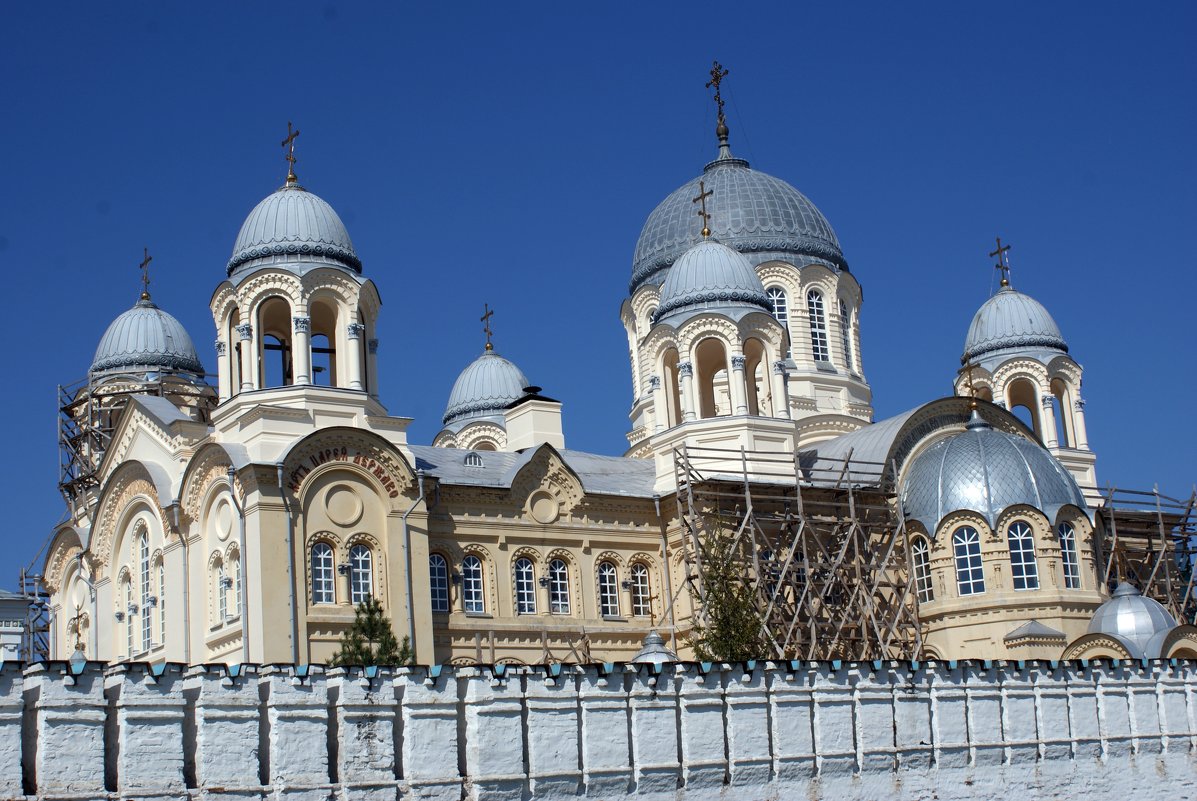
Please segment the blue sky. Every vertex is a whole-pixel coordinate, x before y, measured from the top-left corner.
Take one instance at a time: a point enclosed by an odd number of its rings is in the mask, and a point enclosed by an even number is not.
[[[106,324],[137,299],[142,246],[152,250],[154,299],[188,327],[209,370],[215,367],[210,300],[244,215],[286,177],[280,142],[289,119],[297,123],[300,181],[338,209],[384,302],[380,327],[382,396],[392,414],[414,417],[412,441],[431,442],[455,375],[482,350],[482,303],[493,305],[496,348],[564,404],[567,446],[604,453],[622,453],[632,391],[620,318],[639,228],[653,207],[715,155],[714,108],[703,85],[713,57],[732,70],[725,86],[734,152],[800,188],[829,219],[864,290],[863,359],[879,419],[948,393],[970,319],[997,283],[988,253],[997,234],[1012,244],[1013,283],[1048,306],[1085,370],[1088,427],[1101,482],[1187,495],[1196,479],[1194,223],[1197,218],[1197,6],[1190,3],[600,3],[574,9],[565,4],[290,4],[23,4],[7,6],[0,44],[0,266],[8,291],[5,499],[0,585],[10,586],[62,513],[56,482],[55,386],[83,378]]]

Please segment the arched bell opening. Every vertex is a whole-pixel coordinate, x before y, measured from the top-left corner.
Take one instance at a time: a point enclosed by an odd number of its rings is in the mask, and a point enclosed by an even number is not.
[[[681,395],[679,369],[679,355],[676,348],[670,347],[664,353],[662,359],[661,377],[665,398],[664,409],[657,410],[657,414],[663,418],[664,427],[670,428],[679,424],[682,420]]]
[[[1056,378],[1051,381],[1051,390],[1055,411],[1055,417],[1057,424],[1057,440],[1062,447],[1073,448],[1077,447],[1076,443],[1074,413],[1070,390],[1065,382],[1061,378]]]
[[[728,356],[726,347],[722,341],[712,338],[701,340],[694,351],[694,360],[698,399],[698,416],[703,419],[730,415],[730,387],[728,379]]]
[[[337,324],[339,315],[336,307],[328,300],[318,299],[312,301],[310,309],[311,324],[312,384],[333,387],[341,386],[338,370],[338,347]]]
[[[770,393],[770,385],[768,369],[768,359],[764,345],[759,339],[751,338],[745,341],[744,346],[746,391],[748,414],[756,416],[771,416]]]
[[[261,303],[258,309],[257,329],[260,333],[259,340],[261,350],[259,356],[260,371],[259,384],[261,388],[288,386],[294,383],[293,359],[294,353],[291,320],[292,315],[289,303],[282,298],[272,297]]]
[[[1041,441],[1046,441],[1042,430],[1040,406],[1038,399],[1038,392],[1035,386],[1028,378],[1017,378],[1009,383],[1006,390],[1007,404],[1010,411],[1031,428]]]
[[[227,345],[227,357],[229,361],[229,386],[226,394],[230,397],[239,393],[242,388],[242,380],[241,357],[243,344],[238,330],[241,324],[240,311],[234,307],[229,315],[225,332]]]

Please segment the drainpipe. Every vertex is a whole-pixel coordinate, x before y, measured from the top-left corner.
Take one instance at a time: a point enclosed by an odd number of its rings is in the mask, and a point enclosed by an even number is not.
[[[294,543],[294,525],[289,500],[283,479],[284,471],[284,464],[280,461],[276,464],[277,476],[277,483],[283,503],[287,522],[287,535],[286,542],[289,562],[290,578],[290,592],[289,596],[290,608],[292,648],[291,663],[298,666],[299,660],[299,627],[297,615],[296,574]]]
[[[250,631],[249,626],[249,611],[247,603],[247,591],[248,563],[246,547],[245,516],[244,508],[237,498],[234,484],[235,468],[231,466],[227,470],[227,475],[231,498],[239,517],[239,543],[240,577],[238,589],[240,614],[242,629],[242,664],[250,663],[249,646]]]
[[[191,645],[189,578],[189,548],[186,534],[180,531],[179,518],[179,505],[177,501],[169,506],[171,513],[171,523],[174,533],[180,537],[182,548],[183,572],[183,604],[184,626],[184,664],[191,665]]]
[[[419,494],[411,506],[402,516],[402,525],[405,548],[406,572],[406,597],[408,616],[408,635],[412,650],[414,663],[416,643],[414,621],[412,568],[411,549],[411,539],[407,521],[408,517],[425,498],[424,472],[422,469],[416,469]]]
[[[668,549],[666,527],[661,515],[660,494],[654,493],[653,497],[656,513],[659,523],[663,563],[663,571],[666,595],[668,599],[668,609],[671,638],[671,649],[676,655],[677,651],[677,637],[673,594]]]

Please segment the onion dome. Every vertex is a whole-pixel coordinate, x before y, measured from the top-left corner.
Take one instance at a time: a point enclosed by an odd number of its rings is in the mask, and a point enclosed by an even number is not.
[[[985,302],[975,314],[966,339],[962,363],[972,362],[1000,352],[1019,351],[1043,352],[1048,350],[1067,354],[1068,348],[1056,323],[1044,306],[1034,299],[1006,285]]]
[[[228,275],[254,267],[276,264],[302,272],[318,266],[335,266],[360,274],[362,268],[344,224],[330,205],[318,196],[289,181],[286,185],[261,201],[246,218],[237,237],[227,268]]]
[[[1113,637],[1123,643],[1134,658],[1159,658],[1166,635],[1179,624],[1162,604],[1150,598],[1143,597],[1137,588],[1123,581],[1114,591],[1110,599],[1097,608],[1088,627],[1088,634],[1103,634]]]
[[[144,295],[133,307],[120,315],[110,324],[99,343],[90,369],[90,373],[143,371],[152,372],[182,372],[203,375],[204,370],[190,337],[178,320],[158,307]]]
[[[664,273],[696,240],[694,197],[700,194],[699,182],[712,191],[710,228],[712,237],[749,257],[752,264],[778,259],[799,264],[823,263],[836,268],[848,269],[840,245],[831,225],[811,201],[788,183],[765,173],[751,169],[747,161],[733,157],[725,143],[718,158],[706,166],[702,175],[691,180],[665,198],[647,218],[636,245],[630,293],[645,283],[660,284],[664,279]]]
[[[663,638],[654,628],[645,636],[641,650],[632,658],[631,663],[661,665],[679,661],[677,654],[672,651],[667,647]]]
[[[724,244],[710,240],[704,240],[687,250],[669,270],[661,290],[658,307],[653,319],[658,320],[683,311],[717,310],[723,312],[736,312],[762,311],[769,314],[771,308],[762,283],[747,258]]]
[[[936,442],[917,456],[906,469],[901,494],[906,517],[921,521],[929,532],[935,532],[941,520],[953,511],[968,510],[982,514],[993,528],[1003,510],[1015,505],[1030,505],[1054,520],[1059,509],[1067,504],[1086,509],[1084,497],[1072,477],[1047,450],[1027,438],[994,429],[974,411],[965,431]]]
[[[497,354],[489,346],[485,352],[462,371],[453,386],[443,418],[444,425],[460,424],[473,419],[487,417],[503,417],[505,407],[525,395],[524,388],[530,384],[522,371],[513,363]]]

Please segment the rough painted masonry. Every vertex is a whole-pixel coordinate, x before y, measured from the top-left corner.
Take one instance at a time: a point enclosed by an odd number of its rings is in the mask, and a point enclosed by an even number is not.
[[[635,796],[643,799],[936,798],[1062,798],[1193,797],[1197,740],[1197,663],[1170,660],[1141,662],[1013,663],[825,662],[467,668],[340,669],[282,666],[168,666],[47,663],[0,666],[0,797],[50,799],[507,799]]]

